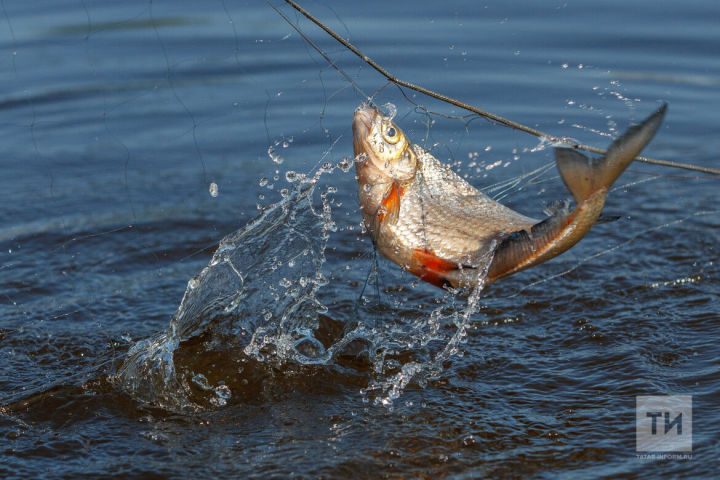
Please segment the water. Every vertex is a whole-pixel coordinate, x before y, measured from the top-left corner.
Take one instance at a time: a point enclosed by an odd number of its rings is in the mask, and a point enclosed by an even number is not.
[[[364,99],[264,3],[110,2],[5,2],[0,13],[0,104],[4,201],[0,209],[0,429],[4,440],[0,468],[2,477],[143,476],[189,476],[210,471],[219,476],[367,477],[428,475],[432,477],[704,477],[716,473],[718,444],[718,250],[717,179],[638,163],[623,175],[608,198],[606,213],[623,215],[621,221],[596,227],[577,247],[549,263],[496,283],[468,301],[423,283],[376,256],[360,224],[351,154],[351,112]],[[667,100],[671,110],[646,155],[717,167],[720,100],[718,6],[709,2],[568,2],[496,4],[424,2],[411,9],[397,2],[304,5],[398,76],[556,135],[599,146]],[[535,138],[487,123],[425,115],[394,87],[385,87],[375,101],[397,105],[396,120],[414,140],[513,208],[538,217],[547,203],[567,195],[551,164],[552,150]],[[635,453],[635,396],[692,394],[695,419],[692,460],[643,461]],[[385,81],[303,20],[301,27],[370,95]],[[411,100],[431,110],[461,116],[455,108],[409,93]]]

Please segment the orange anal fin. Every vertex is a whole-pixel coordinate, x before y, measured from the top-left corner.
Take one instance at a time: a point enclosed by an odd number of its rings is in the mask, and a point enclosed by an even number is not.
[[[382,224],[386,219],[393,221],[397,218],[400,208],[400,200],[404,192],[402,187],[396,182],[394,182],[385,196],[382,201],[381,206],[378,211],[378,221]]]
[[[435,255],[432,251],[425,249],[415,249],[412,258],[412,263],[409,271],[419,277],[423,280],[436,286],[441,288],[450,285],[450,281],[447,279],[446,274],[451,271],[456,270],[459,268],[457,263],[443,259]]]

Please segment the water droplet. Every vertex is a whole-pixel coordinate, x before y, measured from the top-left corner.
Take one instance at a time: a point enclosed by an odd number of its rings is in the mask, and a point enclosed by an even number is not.
[[[388,118],[389,120],[393,120],[397,114],[397,108],[394,104],[390,103],[385,103],[381,108],[382,110]]]
[[[259,186],[262,187],[266,186],[268,184],[269,180],[269,179],[264,177],[260,179],[258,183]]]
[[[232,393],[230,389],[227,385],[218,385],[214,390],[217,396],[221,398],[226,400],[231,398],[232,397]]]
[[[346,157],[339,162],[338,162],[337,166],[344,172],[348,172],[352,167],[353,162],[349,159]]]
[[[275,152],[275,148],[272,145],[268,147],[267,153],[270,158],[273,162],[277,164],[281,164],[284,162],[284,158],[280,155]]]
[[[204,390],[210,390],[211,388],[207,379],[203,374],[195,374],[192,378],[193,383],[194,383]]]
[[[298,340],[297,340],[293,346],[294,350],[301,355],[310,358],[316,358],[324,354],[326,350],[320,341],[311,336],[306,336]]]
[[[285,175],[286,181],[290,183],[292,183],[298,180],[298,176],[296,172],[292,171],[287,171]]]
[[[217,197],[219,192],[218,185],[214,182],[212,182],[209,187],[209,192],[212,197]]]

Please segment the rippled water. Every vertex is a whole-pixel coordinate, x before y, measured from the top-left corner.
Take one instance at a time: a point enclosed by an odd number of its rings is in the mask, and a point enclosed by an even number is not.
[[[605,213],[623,215],[620,221],[596,227],[580,244],[553,261],[494,284],[468,301],[427,285],[375,255],[360,222],[352,164],[352,110],[364,99],[264,3],[122,2],[3,2],[0,6],[0,106],[4,203],[0,207],[0,427],[3,440],[0,468],[2,477],[187,475],[209,472],[219,476],[359,477],[710,477],[717,471],[719,371],[718,179],[639,163],[622,176],[608,199]],[[666,100],[671,108],[646,155],[715,167],[720,146],[720,31],[716,27],[720,7],[710,2],[565,2],[497,4],[475,2],[326,4],[304,5],[398,76],[554,134],[599,146]],[[398,105],[397,121],[411,137],[477,185],[521,212],[540,217],[547,202],[568,196],[552,165],[552,151],[536,139],[480,120],[465,121],[426,114],[412,103],[454,116],[463,111],[387,86],[375,100]],[[656,461],[638,460],[635,450],[635,396],[672,394],[693,395],[693,459]],[[303,19],[299,25],[369,95],[386,85],[384,80]]]

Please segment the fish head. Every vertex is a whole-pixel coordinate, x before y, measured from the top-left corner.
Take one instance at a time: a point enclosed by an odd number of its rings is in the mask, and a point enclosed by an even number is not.
[[[391,117],[386,115],[371,105],[363,103],[355,111],[353,123],[353,140],[358,180],[362,184],[371,184],[399,182],[404,182],[414,178],[417,167],[417,158],[402,130],[393,122]]]

